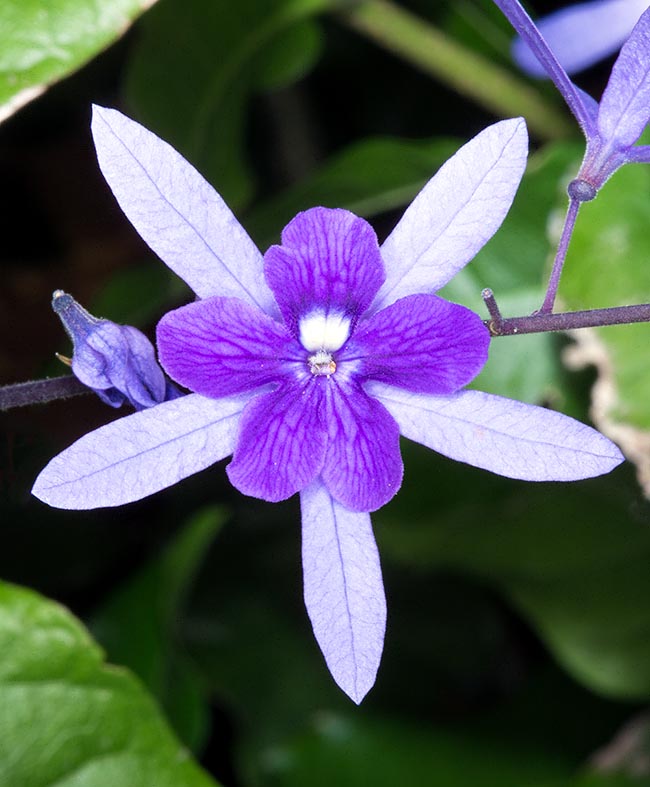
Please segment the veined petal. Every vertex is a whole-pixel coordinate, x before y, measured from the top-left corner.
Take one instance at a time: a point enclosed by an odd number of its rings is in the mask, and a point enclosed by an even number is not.
[[[612,142],[619,147],[631,146],[638,140],[650,118],[650,8],[643,13],[623,47],[613,69],[607,86],[601,99],[598,121],[598,128],[604,139]]]
[[[114,421],[84,436],[52,460],[39,475],[32,490],[33,495],[51,506],[66,509],[88,509],[117,506],[140,499],[168,487],[231,454],[236,441],[240,415],[250,397],[244,395],[212,401],[194,393]]]
[[[339,384],[334,376],[327,382],[326,414],[328,437],[327,451],[322,471],[322,480],[329,492],[338,502],[354,511],[373,511],[387,503],[400,489],[403,473],[403,466],[399,448],[399,429],[394,420],[382,405],[367,395],[357,384],[346,382]]]
[[[625,41],[642,12],[648,7],[648,0],[594,0],[576,4],[552,13],[536,21],[537,28],[545,39],[559,62],[569,74],[579,72],[617,51]],[[522,69],[533,76],[546,77],[546,71],[524,41],[518,38],[513,44],[513,57]]]
[[[168,313],[162,318],[157,327],[157,339],[161,363],[171,377],[194,392],[213,397],[219,397],[253,389],[281,378],[283,374],[281,367],[294,345],[298,353],[300,349],[284,326],[260,310],[234,298],[215,298],[198,301]]]
[[[257,396],[246,408],[243,415],[239,437],[232,461],[226,468],[230,481],[243,494],[273,502],[286,499],[307,486],[320,473],[325,453],[327,437],[321,416],[322,380],[286,381],[277,391]]]
[[[483,367],[488,358],[489,333],[478,315],[466,308],[446,301],[434,295],[413,295],[401,299],[359,324],[356,333],[341,355],[341,361],[358,357],[362,360],[357,374],[362,378],[373,379],[418,392],[441,394],[453,393],[471,381]]]
[[[387,277],[373,304],[373,311],[383,308],[401,298],[416,293],[432,293],[438,290],[469,262],[498,229],[510,208],[526,165],[527,153],[527,134],[524,119],[519,118],[494,123],[471,140],[446,162],[415,198],[381,248]]]
[[[298,214],[282,231],[282,245],[270,247],[265,256],[265,274],[287,325],[298,336],[298,321],[303,316],[315,312],[346,315],[355,317],[367,309],[384,279],[384,272],[375,232],[366,221],[345,210],[317,207]]]
[[[507,477],[532,481],[570,481],[606,474],[625,459],[614,443],[595,430],[565,415],[539,407],[476,391],[465,391],[445,397],[409,393],[390,388],[380,383],[373,383],[367,388],[385,406],[398,423],[402,435],[451,458]]]
[[[202,298],[215,295],[237,297],[272,314],[277,312],[272,295],[262,275],[262,255],[221,198],[196,170],[174,149],[145,128],[115,110],[94,106],[92,128],[100,168],[123,211],[141,236],[158,256]]]
[[[334,681],[358,705],[374,684],[383,649],[386,620],[386,605],[379,558],[369,514],[350,511],[335,501],[318,480],[301,492],[302,526],[302,553],[305,604],[318,642]]]

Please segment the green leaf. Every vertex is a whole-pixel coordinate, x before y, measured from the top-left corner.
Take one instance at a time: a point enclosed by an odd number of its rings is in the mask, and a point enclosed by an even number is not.
[[[407,463],[401,510],[394,519],[390,506],[377,516],[383,553],[411,565],[452,568],[478,576],[494,585],[520,610],[565,669],[591,689],[608,696],[630,699],[650,698],[650,536],[647,526],[648,506],[640,504],[623,469],[603,478],[570,484],[545,485],[506,481],[470,468],[459,467],[429,453],[427,461],[419,449],[409,449],[416,461]],[[463,501],[439,494],[442,488],[465,489]],[[438,478],[434,491],[428,478]]]
[[[160,555],[156,557],[113,594],[92,620],[92,629],[112,660],[133,670],[166,708],[173,724],[185,742],[195,748],[202,742],[206,714],[196,673],[180,648],[178,626],[182,616],[185,598],[206,551],[224,521],[224,511],[216,506],[203,510],[194,516]]]
[[[30,591],[2,583],[0,589],[0,784],[15,787],[96,787],[115,785],[122,787],[208,787],[216,785],[190,758],[188,754],[174,738],[155,704],[138,681],[126,671],[104,664],[101,650],[68,611]]]
[[[650,221],[650,171],[647,166],[628,166],[619,170],[603,188],[596,199],[581,207],[571,242],[559,293],[562,304],[571,309],[588,309],[650,302],[650,266],[648,262],[647,228]],[[592,391],[594,420],[601,430],[620,443],[627,456],[638,465],[640,480],[646,492],[650,492],[650,408],[647,403],[650,386],[650,369],[646,361],[650,327],[647,323],[599,328],[575,334],[578,345],[571,359],[577,366],[593,363],[598,367],[599,381]]]
[[[176,147],[216,188],[235,211],[247,203],[253,191],[253,175],[245,154],[246,116],[249,98],[255,89],[285,83],[300,75],[311,66],[318,53],[317,35],[312,27],[305,27],[305,21],[333,4],[333,0],[240,0],[235,3],[224,0],[164,0],[143,22],[140,39],[127,74],[128,101],[135,109],[138,119]]]
[[[44,3],[40,0],[4,0],[0,5],[0,121],[7,118],[25,104],[42,93],[46,88],[79,68],[121,36],[138,16],[153,4],[156,0],[50,0]]]

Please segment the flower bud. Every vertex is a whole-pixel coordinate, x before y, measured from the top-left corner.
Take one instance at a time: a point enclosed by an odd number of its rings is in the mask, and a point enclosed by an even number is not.
[[[142,332],[131,326],[119,325],[108,320],[96,318],[88,312],[70,295],[57,289],[52,296],[52,308],[61,320],[73,343],[72,371],[83,384],[93,389],[103,401],[113,407],[120,407],[126,400],[138,411],[182,395],[180,391],[167,379],[157,361],[153,345]]]

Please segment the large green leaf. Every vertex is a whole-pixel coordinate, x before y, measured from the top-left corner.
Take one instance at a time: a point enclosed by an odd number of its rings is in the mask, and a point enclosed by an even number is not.
[[[104,664],[102,652],[79,623],[63,608],[30,591],[2,583],[0,590],[0,784],[15,787],[103,787],[110,784],[125,787],[208,787],[216,785],[194,762],[173,736],[155,704],[139,682],[126,671]]]
[[[184,602],[196,573],[208,547],[224,520],[224,511],[216,506],[197,513],[164,550],[114,593],[93,618],[92,629],[108,653],[110,659],[133,670],[162,703],[177,731],[188,745],[199,747],[204,736],[206,711],[201,699],[196,673],[184,657],[177,628],[182,617]]]
[[[255,88],[286,83],[296,78],[310,67],[318,51],[318,37],[308,19],[331,5],[334,0],[240,0],[234,3],[227,0],[163,0],[142,24],[141,36],[127,75],[128,98],[140,120],[180,150],[213,184],[233,208],[240,207],[250,199],[253,187],[251,170],[245,153],[246,121],[249,97]]]
[[[41,94],[48,86],[79,68],[123,34],[137,16],[154,4],[154,0],[33,0],[3,0],[0,4],[0,120],[4,120],[29,101]]]

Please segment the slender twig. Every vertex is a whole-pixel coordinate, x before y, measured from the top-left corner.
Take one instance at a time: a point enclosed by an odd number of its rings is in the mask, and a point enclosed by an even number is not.
[[[581,202],[570,198],[569,205],[551,273],[547,287],[547,292],[540,310],[541,313],[552,313],[563,267],[572,233],[574,229],[576,220]]]
[[[492,291],[487,288],[481,293],[491,317],[483,322],[493,337],[571,330],[582,328],[608,326],[644,322],[650,322],[650,303],[563,313],[546,313],[540,312],[527,316],[505,318],[501,316]]]
[[[491,318],[494,323],[499,324],[503,323],[503,318],[491,288],[486,288],[481,292],[482,296]]]
[[[22,406],[45,403],[56,400],[80,395],[93,392],[72,375],[64,376],[14,384],[0,387],[0,411]]]

